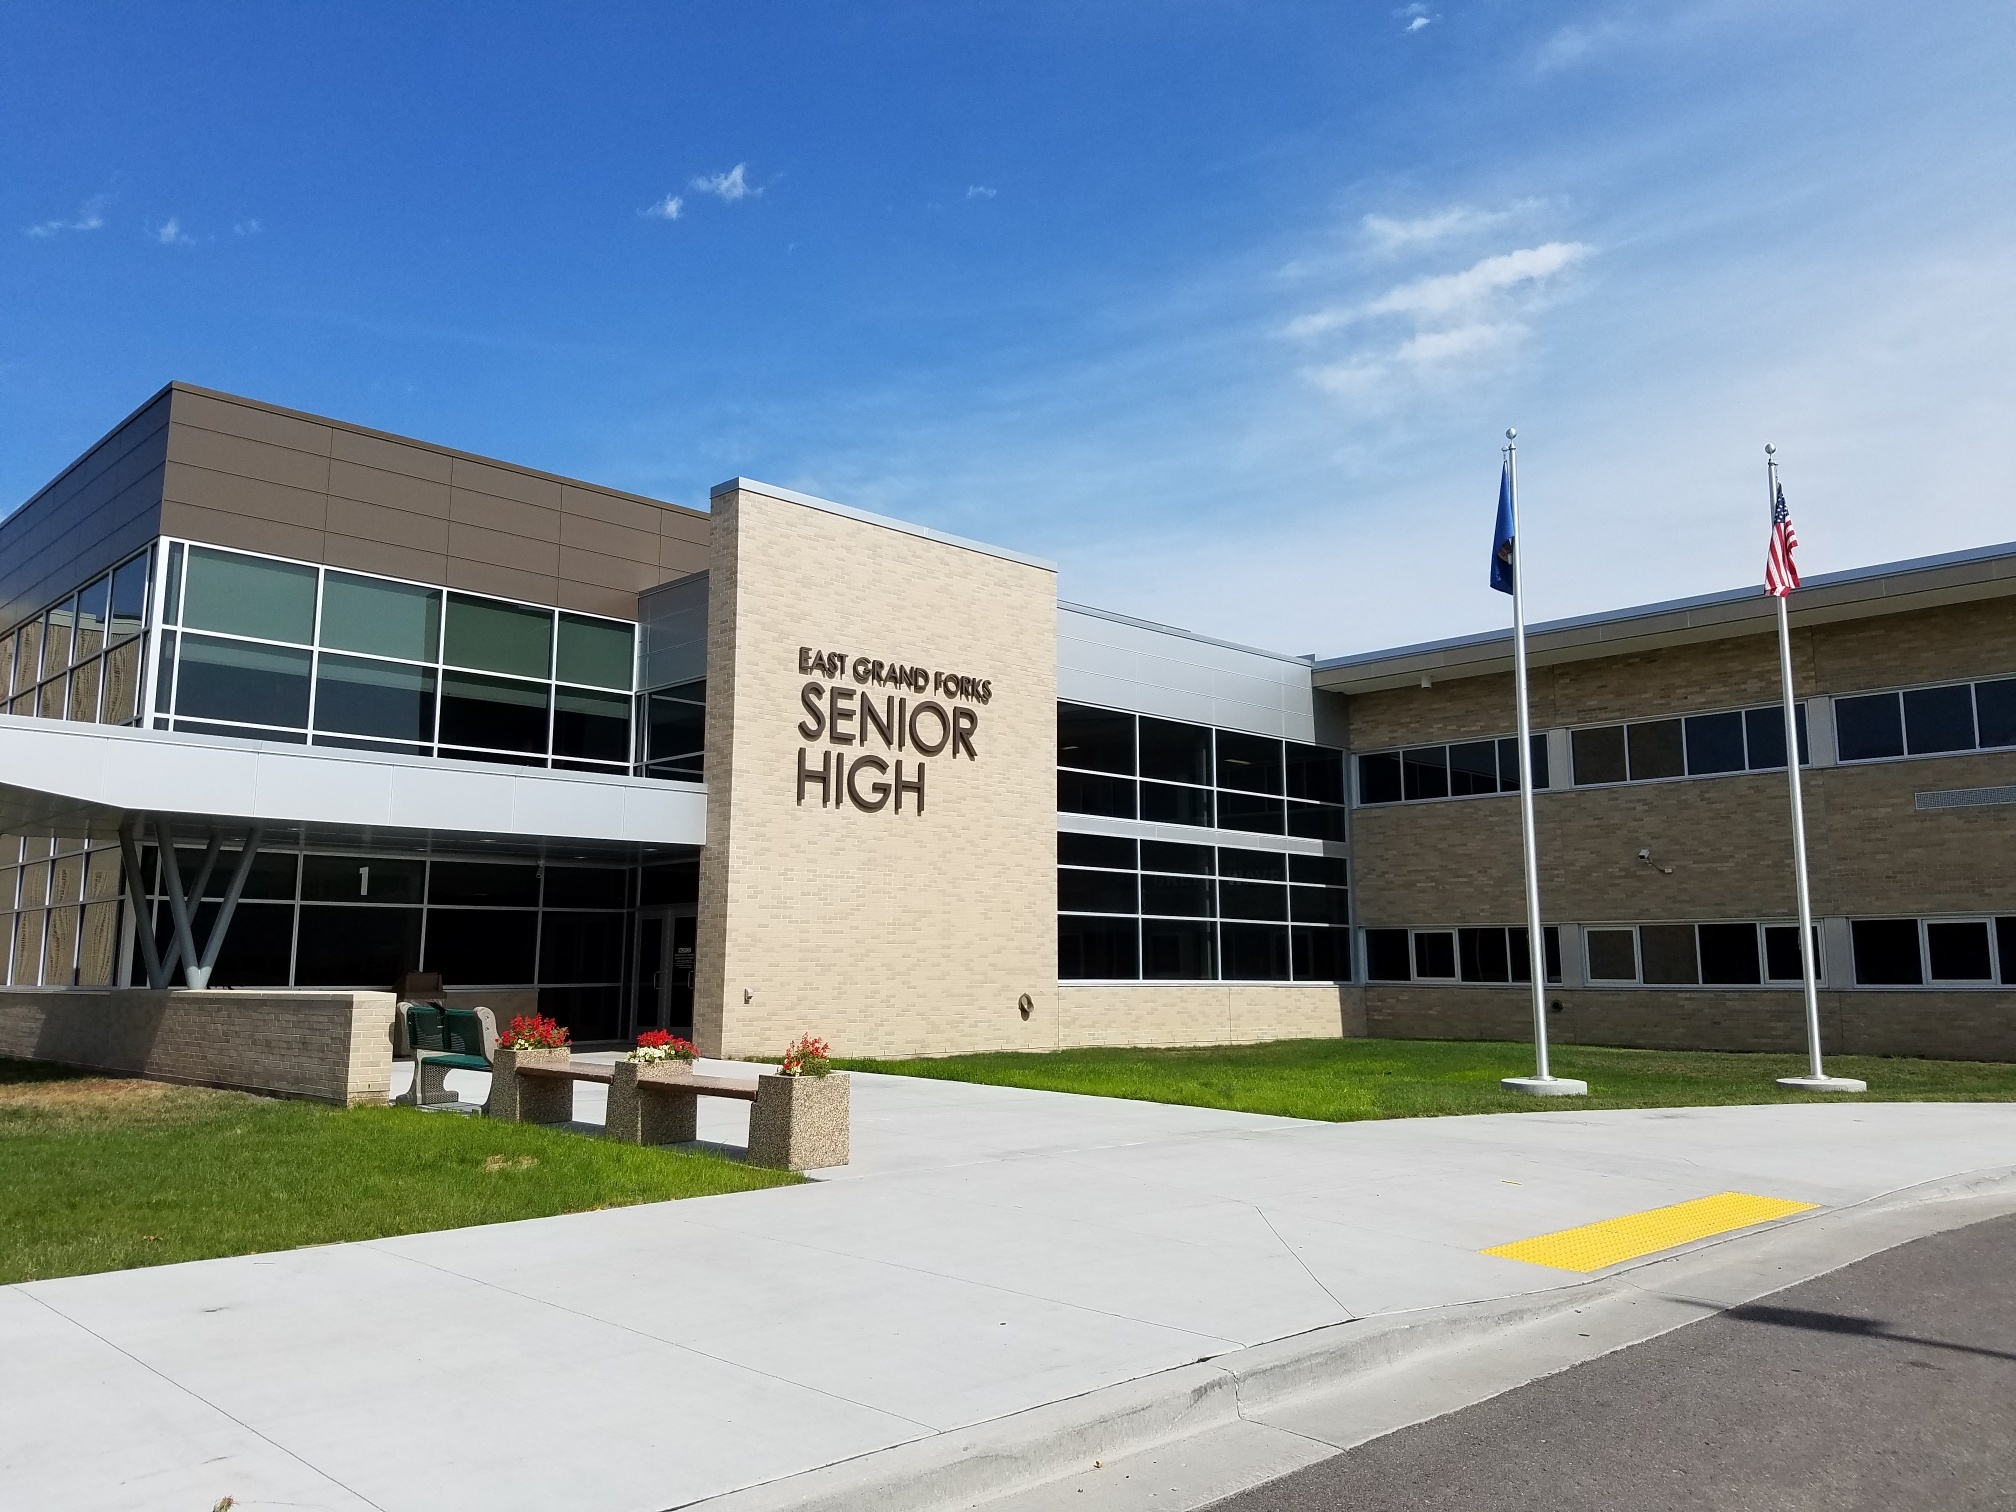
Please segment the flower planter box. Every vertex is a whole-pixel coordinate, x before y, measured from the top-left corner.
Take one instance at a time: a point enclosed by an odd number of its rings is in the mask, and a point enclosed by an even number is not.
[[[694,1062],[677,1060],[648,1063],[616,1061],[609,1088],[604,1137],[627,1143],[653,1145],[686,1143],[697,1139],[697,1096],[689,1092],[681,1096],[677,1085],[694,1077]]]
[[[789,1077],[770,1072],[759,1077],[758,1094],[751,1112],[747,1159],[751,1165],[796,1171],[846,1165],[850,1157],[850,1080],[844,1073]]]
[[[573,1118],[573,1082],[564,1080],[518,1076],[518,1066],[568,1066],[572,1052],[566,1047],[546,1049],[496,1049],[494,1056],[491,1091],[484,1110],[487,1116],[505,1121],[545,1124],[568,1124]]]

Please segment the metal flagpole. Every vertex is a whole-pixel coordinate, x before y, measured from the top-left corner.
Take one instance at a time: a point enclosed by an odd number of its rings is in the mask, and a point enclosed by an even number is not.
[[[1796,1089],[1850,1092],[1866,1091],[1866,1083],[1858,1079],[1827,1076],[1823,1068],[1817,990],[1817,968],[1811,906],[1794,684],[1789,631],[1789,594],[1776,594],[1784,730],[1794,847],[1794,857],[1809,1065],[1807,1075],[1779,1078],[1778,1085]],[[1777,471],[1774,445],[1767,443],[1767,513],[1776,531]]]
[[[1504,456],[1513,530],[1509,567],[1512,582],[1518,757],[1525,889],[1536,1064],[1534,1076],[1504,1078],[1500,1084],[1509,1090],[1544,1096],[1587,1095],[1586,1082],[1551,1075],[1546,1018],[1546,955],[1539,896],[1527,663],[1523,603],[1523,545],[1517,523],[1516,476],[1516,429],[1507,429]]]

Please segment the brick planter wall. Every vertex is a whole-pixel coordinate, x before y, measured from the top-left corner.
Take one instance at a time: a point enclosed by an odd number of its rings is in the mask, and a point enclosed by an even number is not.
[[[322,1101],[347,1106],[389,1101],[395,997],[390,993],[367,992],[0,988],[0,1055],[161,1080]]]

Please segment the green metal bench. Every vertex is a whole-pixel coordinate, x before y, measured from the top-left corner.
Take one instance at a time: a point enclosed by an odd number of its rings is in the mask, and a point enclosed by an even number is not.
[[[449,1070],[491,1071],[497,1039],[493,1017],[486,1008],[463,1009],[438,1007],[420,1003],[401,1003],[398,1009],[414,1064],[414,1079],[410,1096],[411,1105],[421,1108],[460,1101],[447,1095],[444,1078]]]

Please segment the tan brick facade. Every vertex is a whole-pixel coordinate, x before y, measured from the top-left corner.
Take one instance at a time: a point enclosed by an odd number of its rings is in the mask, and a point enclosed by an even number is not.
[[[1170,1046],[1261,1042],[1278,1039],[1351,1036],[1365,1034],[1363,995],[1357,987],[1328,985],[1208,984],[1164,986],[1151,983],[1110,985],[1074,985],[1061,987],[1060,1046],[1141,1045]]]
[[[37,1060],[162,1080],[328,1102],[343,1106],[385,1103],[390,1097],[395,999],[391,993],[290,991],[154,991],[143,989],[32,989],[0,988],[0,1057]]]
[[[799,1032],[819,1033],[843,1056],[1053,1046],[1058,1042],[1055,898],[1055,577],[1051,570],[745,488],[715,496],[710,586],[707,713],[708,835],[701,870],[695,1029],[707,1054],[779,1054]],[[890,769],[854,768],[845,786],[860,796],[834,805],[834,776],[800,793],[798,769],[871,756]],[[922,721],[897,750],[863,725],[864,695],[884,714],[894,701]],[[923,668],[923,690],[855,680],[857,658]],[[906,782],[923,770],[923,812],[913,792],[876,798],[900,759]],[[945,731],[926,704],[972,727],[931,755],[909,737],[939,742]],[[941,672],[989,683],[984,703],[971,688],[948,696],[930,681]],[[801,670],[801,647],[845,662],[826,672]],[[804,697],[811,697],[823,726],[811,737]],[[838,742],[828,721],[842,708]]]

